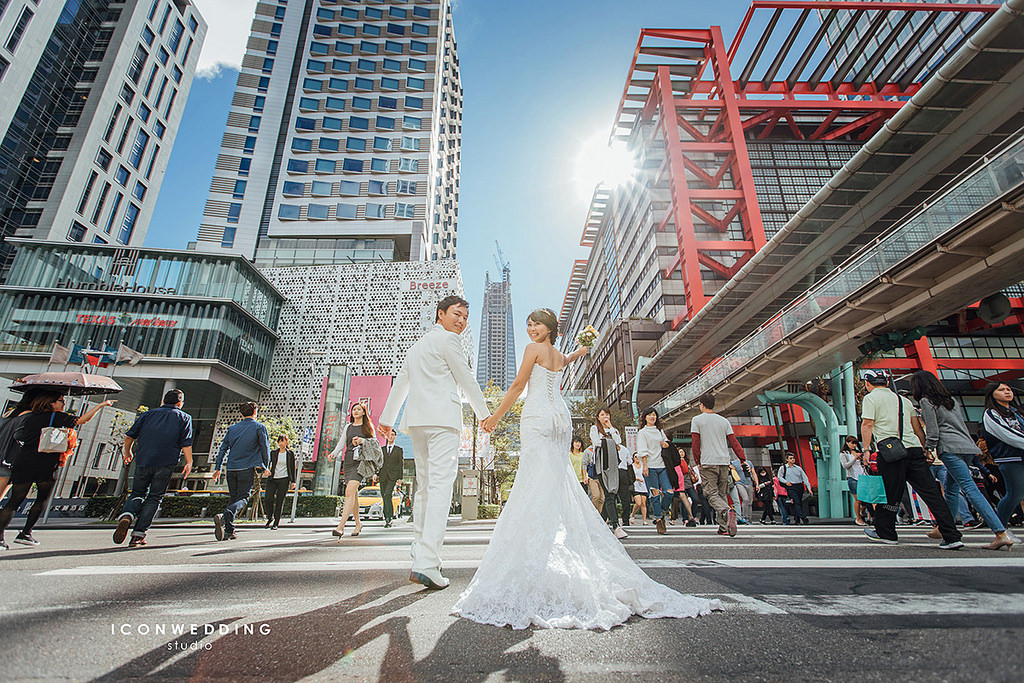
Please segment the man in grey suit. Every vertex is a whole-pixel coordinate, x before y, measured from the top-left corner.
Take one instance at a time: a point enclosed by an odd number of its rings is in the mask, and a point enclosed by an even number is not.
[[[383,448],[384,460],[378,475],[383,503],[383,512],[385,519],[385,528],[390,528],[395,514],[393,503],[393,492],[396,485],[401,486],[404,467],[404,456],[402,448],[394,445],[396,433],[393,429],[388,433],[387,443]]]

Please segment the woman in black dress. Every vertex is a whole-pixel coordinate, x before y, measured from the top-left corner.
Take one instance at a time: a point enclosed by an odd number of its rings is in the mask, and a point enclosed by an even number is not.
[[[363,478],[358,474],[358,464],[355,457],[357,449],[364,439],[376,438],[376,434],[365,405],[356,402],[351,408],[343,438],[328,456],[329,461],[333,462],[344,446],[343,477],[345,484],[344,501],[340,523],[332,533],[339,538],[343,536],[345,525],[350,515],[354,518],[355,526],[351,536],[358,536],[362,525],[359,518],[358,490]]]
[[[16,537],[15,542],[27,545],[38,545],[31,532],[44,510],[54,487],[61,453],[39,452],[40,439],[42,430],[49,427],[64,428],[79,426],[89,421],[104,407],[113,405],[114,401],[108,400],[99,404],[80,417],[64,412],[65,397],[55,392],[46,391],[38,394],[30,401],[27,412],[20,414],[14,435],[16,455],[13,463],[11,477],[12,490],[9,500],[0,512],[0,550],[7,550],[8,546],[3,539],[3,534],[18,508],[25,500],[34,483],[37,489],[36,499],[28,513],[26,523],[21,533]]]

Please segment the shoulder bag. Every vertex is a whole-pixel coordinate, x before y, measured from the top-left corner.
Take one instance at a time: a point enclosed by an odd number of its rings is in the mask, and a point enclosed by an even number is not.
[[[897,436],[887,438],[877,442],[878,452],[883,459],[888,462],[894,462],[908,457],[908,452],[902,440],[904,428],[902,404],[903,399],[897,393],[898,423],[898,431]]]
[[[53,427],[53,421],[56,413],[54,411],[51,416],[49,425],[41,430],[38,452],[53,453],[63,453],[69,450],[69,438],[70,428],[66,427]]]

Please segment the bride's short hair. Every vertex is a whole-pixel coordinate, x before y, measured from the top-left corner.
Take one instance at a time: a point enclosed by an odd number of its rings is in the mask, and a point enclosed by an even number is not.
[[[543,325],[549,329],[549,340],[553,345],[559,334],[559,328],[557,316],[552,309],[546,308],[541,308],[535,310],[529,314],[528,321],[532,320],[534,322]]]

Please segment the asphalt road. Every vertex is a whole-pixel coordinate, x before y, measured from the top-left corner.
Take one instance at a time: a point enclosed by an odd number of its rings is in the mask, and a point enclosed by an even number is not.
[[[154,528],[146,548],[113,547],[109,528],[38,529],[35,535],[43,544],[35,548],[13,545],[0,559],[0,680],[158,680],[617,681],[645,680],[812,681],[1021,681],[1024,676],[1024,547],[1010,553],[982,550],[992,535],[982,531],[967,533],[968,548],[959,552],[940,551],[919,527],[901,527],[901,544],[893,547],[869,544],[854,526],[742,527],[736,539],[717,537],[713,527],[669,528],[669,535],[657,536],[652,527],[632,527],[625,547],[653,578],[686,593],[721,598],[726,610],[698,619],[633,620],[608,632],[497,629],[452,617],[448,613],[481,558],[493,524],[450,520],[444,556],[451,588],[432,593],[407,582],[410,527],[403,522],[389,530],[368,522],[359,538],[333,539],[328,519],[269,530],[242,527],[237,541],[215,542],[209,525],[186,524]]]

